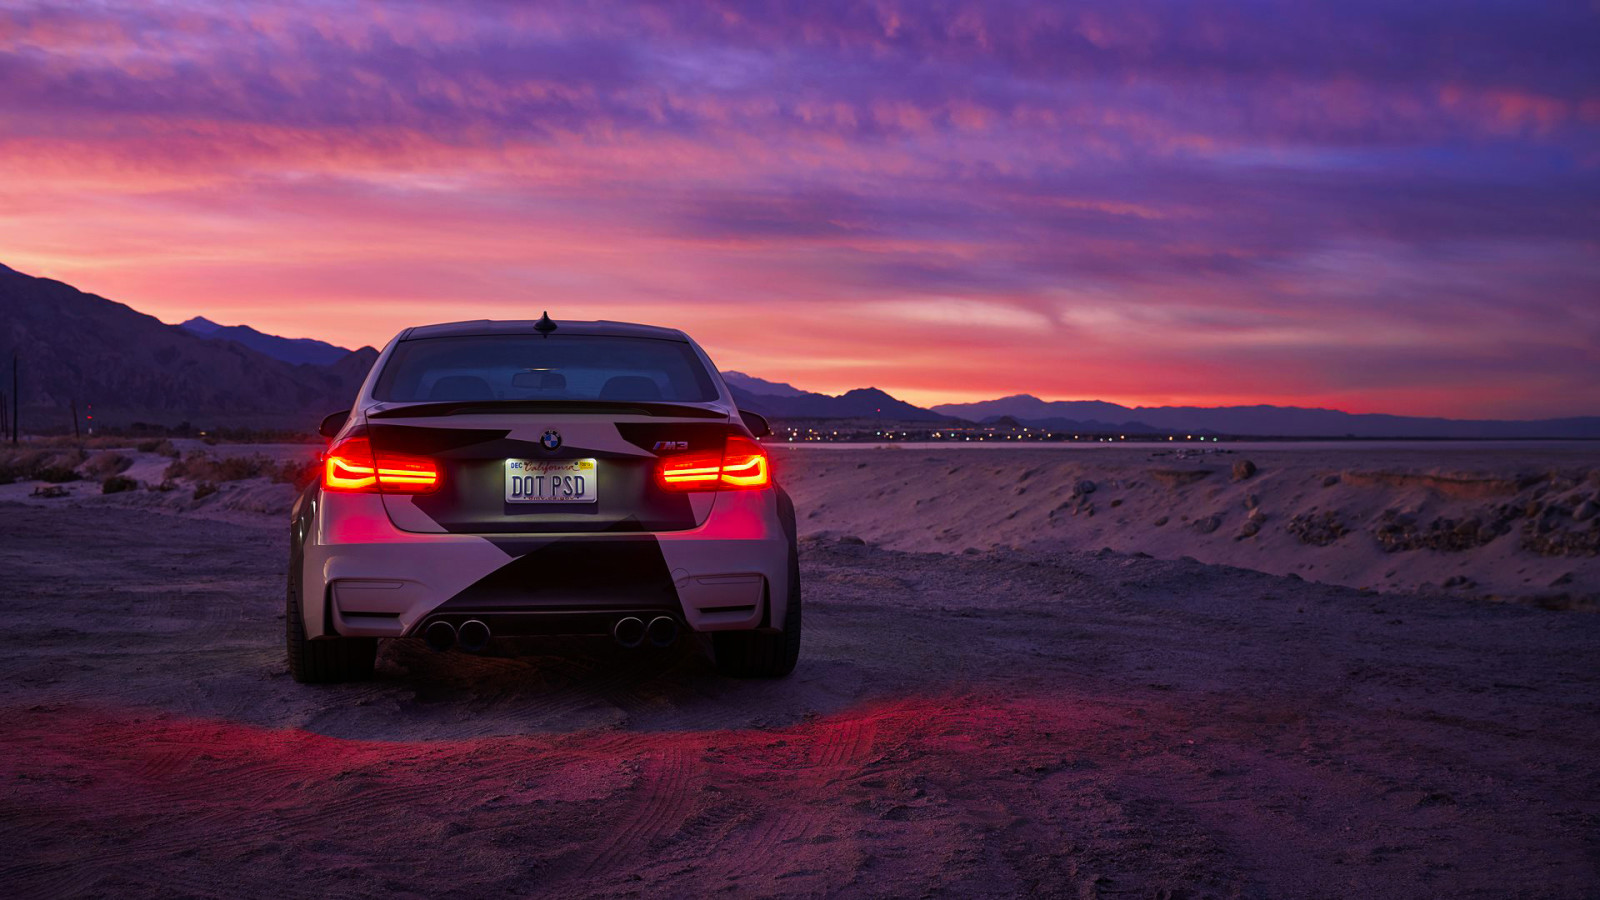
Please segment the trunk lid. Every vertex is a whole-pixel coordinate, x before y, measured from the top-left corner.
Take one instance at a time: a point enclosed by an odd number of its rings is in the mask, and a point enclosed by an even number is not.
[[[418,495],[383,494],[383,504],[392,523],[403,531],[436,533],[513,534],[676,531],[694,528],[706,520],[716,496],[712,491],[686,493],[665,490],[656,483],[657,460],[664,454],[720,449],[727,436],[740,428],[721,411],[666,403],[646,408],[592,404],[545,404],[543,408],[484,410],[430,404],[376,411],[366,417],[367,431],[376,452],[424,456],[437,462],[441,484],[435,492]],[[508,476],[530,479],[508,492]]]

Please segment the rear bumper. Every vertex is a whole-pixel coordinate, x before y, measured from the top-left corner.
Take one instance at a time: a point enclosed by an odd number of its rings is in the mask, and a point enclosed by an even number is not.
[[[483,618],[497,634],[605,634],[618,616],[671,614],[693,631],[748,630],[783,621],[792,541],[776,491],[724,492],[701,527],[664,533],[488,535],[404,532],[394,527],[376,494],[319,494],[315,497],[303,541],[302,600],[308,636],[414,637],[435,616],[454,622]]]

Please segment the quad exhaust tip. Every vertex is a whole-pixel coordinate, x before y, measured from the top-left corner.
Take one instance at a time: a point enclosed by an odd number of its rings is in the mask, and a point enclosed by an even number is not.
[[[457,631],[457,635],[462,649],[471,652],[477,652],[483,650],[487,645],[491,636],[491,631],[488,625],[481,620],[473,619],[463,623]]]
[[[648,629],[644,621],[637,617],[629,616],[619,619],[614,625],[612,634],[617,643],[626,648],[635,648],[641,645],[646,638]]]
[[[620,618],[615,624],[612,631],[613,637],[620,646],[631,649],[644,645],[647,641],[654,647],[668,647],[678,639],[679,627],[677,620],[669,616],[659,616],[651,619],[647,624],[643,619],[633,616]]]
[[[449,622],[438,620],[430,624],[424,632],[425,643],[433,650],[442,652],[448,650],[455,642],[457,638],[457,631]]]
[[[667,647],[674,643],[677,639],[679,627],[677,622],[674,618],[667,616],[660,616],[651,620],[647,627],[647,635],[651,644],[656,647]]]

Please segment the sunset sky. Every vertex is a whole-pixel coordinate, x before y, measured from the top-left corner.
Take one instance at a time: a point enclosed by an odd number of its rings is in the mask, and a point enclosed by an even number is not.
[[[1401,413],[1522,418],[1600,413],[1600,14],[1596,3],[1352,2],[1301,4],[908,2],[458,3],[0,3],[0,262],[102,294],[173,323],[194,315],[348,345],[380,344],[406,324],[483,317],[613,318],[684,327],[725,367],[829,393],[870,384],[922,405],[1019,393],[1140,404],[1282,403]]]

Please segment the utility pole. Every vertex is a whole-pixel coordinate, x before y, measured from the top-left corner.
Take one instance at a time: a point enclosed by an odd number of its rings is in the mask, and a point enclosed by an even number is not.
[[[81,440],[81,435],[78,417],[75,397],[70,400],[70,407],[74,431],[75,440]]]
[[[14,350],[13,359],[12,374],[13,378],[11,428],[11,442],[13,446],[17,446],[19,439],[19,421],[20,409],[19,405],[20,387],[18,376],[19,367],[18,358],[18,352]]]

